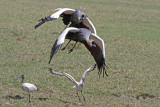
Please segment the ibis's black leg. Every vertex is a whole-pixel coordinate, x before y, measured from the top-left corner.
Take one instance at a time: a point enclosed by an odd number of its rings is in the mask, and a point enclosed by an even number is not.
[[[70,49],[68,54],[72,52],[75,47],[77,43],[77,40],[73,47],[74,48]]]
[[[64,48],[60,49],[62,50],[66,50],[65,49],[71,41],[70,39],[69,41]]]
[[[79,97],[79,102],[81,102],[80,96],[79,96],[77,92],[78,99]]]
[[[31,102],[30,99],[30,92],[29,95],[29,104]]]
[[[83,95],[83,99],[86,103],[86,100],[81,90],[82,97]]]

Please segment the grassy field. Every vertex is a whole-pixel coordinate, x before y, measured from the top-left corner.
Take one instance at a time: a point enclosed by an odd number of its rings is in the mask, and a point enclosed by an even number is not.
[[[160,106],[160,0],[86,0],[17,0],[0,0],[1,5],[0,20],[0,107],[8,107],[12,106],[17,107],[29,107],[27,106],[36,107],[70,107],[75,106],[98,107],[156,107]],[[66,78],[50,74],[46,67],[50,67],[56,70],[66,72],[74,76],[77,80],[80,79],[82,73],[89,67],[95,63],[94,60],[88,51],[83,45],[79,43],[76,48],[71,54],[67,54],[69,49],[75,43],[73,42],[66,51],[61,51],[55,55],[50,65],[48,65],[51,47],[61,31],[65,27],[60,19],[58,20],[46,23],[35,30],[34,27],[38,22],[38,20],[53,13],[53,10],[60,7],[63,7],[83,9],[95,26],[97,30],[97,34],[104,40],[106,49],[106,64],[110,67],[107,70],[109,76],[104,78],[98,78],[98,71],[97,69],[86,76],[84,92],[87,102],[85,103],[79,103],[79,102],[74,89],[72,89],[73,84]],[[25,82],[29,82],[38,86],[39,91],[32,94],[31,103],[28,103],[28,96],[26,92],[22,91],[20,81],[15,81],[16,78],[23,73],[25,77]]]

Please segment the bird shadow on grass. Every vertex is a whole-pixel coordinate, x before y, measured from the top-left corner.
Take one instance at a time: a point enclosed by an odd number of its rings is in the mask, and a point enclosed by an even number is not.
[[[49,98],[37,98],[41,101],[45,101],[50,99]]]
[[[156,98],[157,96],[146,94],[148,93],[144,93],[136,96],[132,95],[121,95],[113,93],[114,94],[110,94],[115,97],[118,97],[123,98],[121,97],[126,98],[134,98],[138,100],[143,99],[144,99],[144,100],[148,98],[153,99],[151,98]]]
[[[151,99],[156,97],[154,95],[150,95],[146,93],[139,95],[137,95],[136,99],[140,100],[138,99],[144,99],[151,98]]]
[[[121,97],[120,96],[119,94],[112,93],[111,96],[117,97]]]
[[[24,98],[25,97],[21,97],[20,95],[11,96],[13,95],[9,95],[4,98],[9,99],[7,98],[11,99],[20,100]]]
[[[73,105],[78,106],[80,106],[78,103],[74,103],[69,101],[61,100],[63,99],[58,99],[59,101],[66,104],[66,106],[64,107],[68,107],[68,105],[72,105],[73,107]],[[84,105],[80,105],[82,106]]]
[[[71,103],[71,102],[60,99],[58,99],[60,102],[65,103]]]

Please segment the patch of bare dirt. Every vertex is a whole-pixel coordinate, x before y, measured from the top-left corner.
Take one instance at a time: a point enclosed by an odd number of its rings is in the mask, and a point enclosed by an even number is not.
[[[57,93],[57,91],[50,88],[47,88],[45,91],[46,94],[50,94]]]

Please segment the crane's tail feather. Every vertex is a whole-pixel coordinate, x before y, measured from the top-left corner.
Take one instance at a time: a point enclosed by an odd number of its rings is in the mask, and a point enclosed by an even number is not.
[[[107,77],[108,75],[106,69],[107,68],[109,67],[107,66],[106,65],[104,62],[103,66],[102,66],[98,68],[99,72],[98,71],[99,79],[101,74],[103,71],[103,78],[105,74]]]

